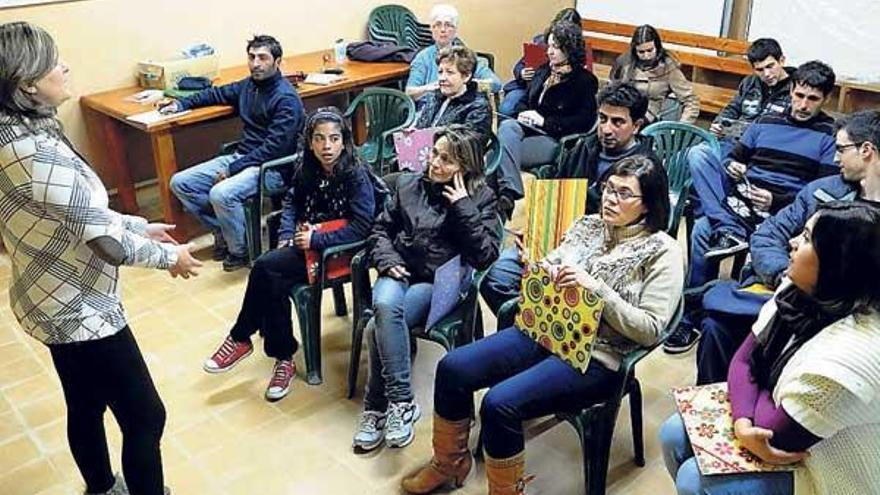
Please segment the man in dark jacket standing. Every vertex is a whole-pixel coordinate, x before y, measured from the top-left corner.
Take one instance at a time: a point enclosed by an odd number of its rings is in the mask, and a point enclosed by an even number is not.
[[[247,265],[248,260],[245,236],[245,224],[244,201],[257,193],[260,166],[267,161],[294,153],[304,120],[303,104],[291,83],[284,78],[280,70],[283,49],[275,38],[265,35],[257,35],[247,43],[248,63],[251,77],[220,87],[210,88],[162,107],[160,111],[170,113],[211,105],[232,105],[243,121],[243,136],[234,153],[220,156],[176,173],[171,179],[170,187],[187,211],[198,217],[214,233],[214,260],[223,261],[224,270],[231,271]],[[284,174],[270,172],[265,178],[267,187],[283,188]]]

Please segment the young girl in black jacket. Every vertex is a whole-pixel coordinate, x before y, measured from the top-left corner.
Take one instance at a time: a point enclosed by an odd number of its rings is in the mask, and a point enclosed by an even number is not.
[[[491,188],[486,186],[483,174],[483,151],[478,135],[463,125],[453,125],[442,129],[436,134],[429,167],[423,174],[404,174],[399,178],[394,196],[377,219],[370,237],[372,261],[380,275],[373,288],[374,319],[367,328],[370,351],[370,375],[365,396],[365,406],[354,439],[354,447],[369,451],[385,441],[392,447],[404,447],[414,439],[414,424],[421,416],[411,388],[410,328],[425,323],[430,307],[435,269],[460,254],[463,262],[478,270],[486,269],[497,258],[500,238],[495,196]]]
[[[279,400],[288,394],[295,370],[292,358],[298,346],[292,332],[290,291],[293,286],[307,282],[305,250],[320,250],[365,239],[372,227],[375,209],[374,189],[367,168],[359,162],[354,151],[351,132],[337,107],[324,107],[316,110],[309,118],[306,125],[302,158],[295,166],[291,187],[284,199],[278,248],[262,255],[255,261],[249,277],[240,313],[230,332],[216,352],[204,364],[205,371],[211,373],[226,372],[254,350],[250,337],[259,330],[263,336],[265,353],[276,360],[274,370],[265,394],[267,401]],[[333,231],[319,232],[312,228],[315,224],[338,219],[347,219],[348,225]]]

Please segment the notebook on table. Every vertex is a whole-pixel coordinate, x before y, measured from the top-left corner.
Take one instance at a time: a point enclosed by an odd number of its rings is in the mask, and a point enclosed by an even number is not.
[[[779,466],[765,463],[740,444],[734,434],[734,430],[731,404],[729,399],[727,383],[722,382],[707,385],[676,388],[672,390],[677,409],[683,420],[701,474],[708,476],[712,475],[795,470],[798,464]]]
[[[550,279],[550,275],[540,263],[530,263],[523,277],[519,301],[519,310],[515,322],[517,328],[568,364],[582,373],[587,370],[605,302],[587,289],[582,287],[558,288]]]

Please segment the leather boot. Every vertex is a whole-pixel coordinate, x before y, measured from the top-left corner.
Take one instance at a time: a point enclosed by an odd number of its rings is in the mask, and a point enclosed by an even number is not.
[[[440,487],[452,483],[457,487],[461,487],[471,468],[473,459],[468,448],[468,440],[470,428],[470,418],[457,421],[449,421],[434,413],[432,442],[434,453],[430,463],[402,480],[402,487],[406,492],[414,494],[428,494]]]
[[[485,462],[487,479],[488,481],[489,495],[525,495],[525,485],[535,477],[525,474],[525,454],[522,450],[521,452],[512,457],[501,459],[495,459],[485,454]]]

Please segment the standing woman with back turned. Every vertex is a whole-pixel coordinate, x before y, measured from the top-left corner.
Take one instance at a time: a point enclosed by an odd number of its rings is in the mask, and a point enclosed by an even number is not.
[[[692,83],[686,78],[681,70],[679,62],[670,54],[664,48],[659,34],[655,28],[649,25],[641,25],[633,33],[629,51],[619,56],[613,65],[610,74],[611,81],[622,81],[631,82],[649,99],[649,107],[646,117],[649,123],[663,119],[663,109],[666,99],[673,94],[682,107],[679,121],[694,124],[699,116],[700,107],[699,98],[694,92]]]
[[[118,266],[125,265],[167,269],[174,276],[190,277],[201,264],[190,255],[191,244],[178,246],[167,233],[174,226],[148,223],[144,218],[120,214],[108,208],[108,195],[98,176],[65,137],[56,115],[57,107],[71,97],[68,87],[68,67],[59,61],[55,42],[45,30],[22,21],[0,25],[0,232],[11,257],[10,307],[25,331],[48,346],[63,388],[67,409],[67,431],[71,453],[86,483],[86,494],[127,495],[159,495],[165,492],[159,447],[166,413],[123,312],[118,284]],[[122,459],[123,479],[112,474],[102,416],[109,405],[119,425],[123,436]]]

